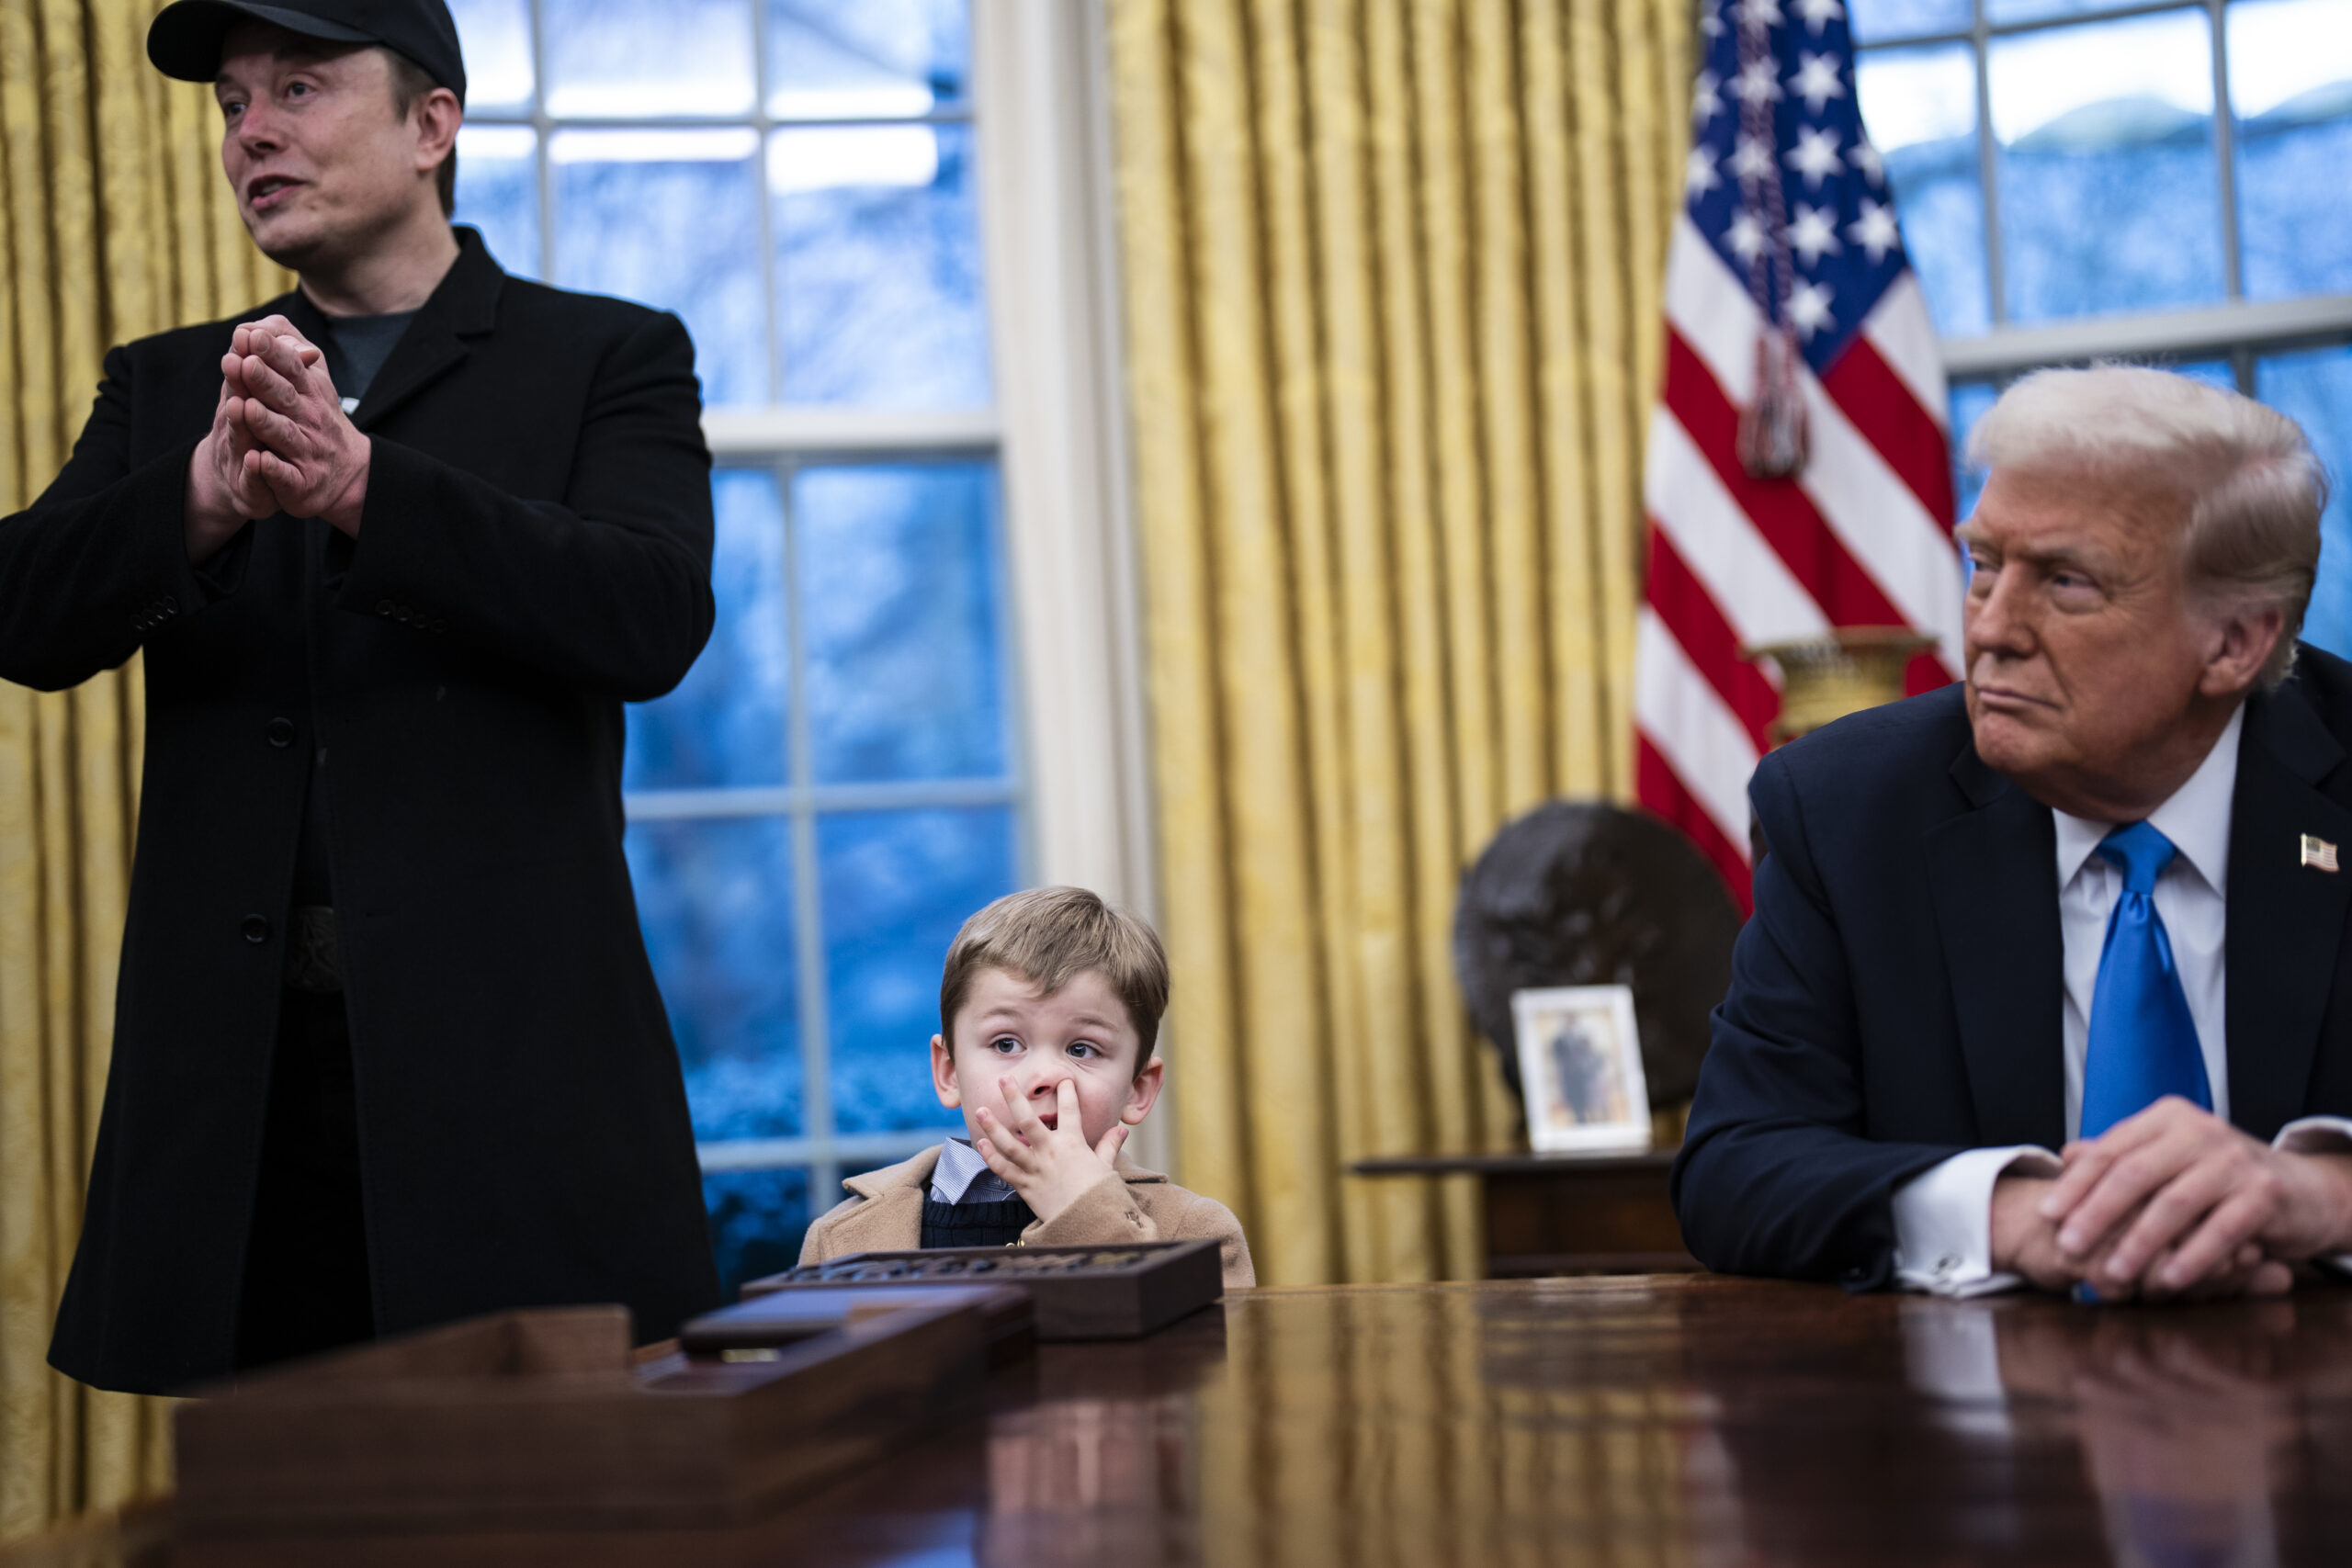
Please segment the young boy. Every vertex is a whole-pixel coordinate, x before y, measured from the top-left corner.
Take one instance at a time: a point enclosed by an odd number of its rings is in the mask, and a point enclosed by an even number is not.
[[[900,1164],[844,1181],[853,1196],[813,1223],[800,1252],[803,1265],[860,1251],[1019,1244],[1045,1246],[1209,1238],[1220,1241],[1226,1289],[1255,1284],[1246,1238],[1227,1208],[1127,1161],[1120,1153],[1129,1128],[1144,1122],[1161,1089],[1165,1066],[1152,1053],[1170,985],[1163,948],[1151,928],[1080,888],[1050,886],[1001,897],[967,920],[947,953],[941,989],[941,1032],[930,1042],[934,1088],[942,1105],[962,1111],[967,1134]]]

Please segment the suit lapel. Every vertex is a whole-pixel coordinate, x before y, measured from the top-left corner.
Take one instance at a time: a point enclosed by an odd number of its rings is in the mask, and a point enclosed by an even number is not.
[[[390,352],[351,418],[359,430],[374,430],[391,413],[461,364],[471,352],[469,341],[494,330],[498,299],[505,276],[490,256],[474,230],[456,228],[460,254]],[[299,329],[313,338],[331,329],[329,321],[298,289],[287,312]]]
[[[2063,946],[2057,906],[2054,829],[2051,811],[1984,765],[1971,745],[1955,761],[1951,773],[1973,807],[1928,831],[1927,842],[1931,890],[1950,976],[1979,1140],[1983,1145],[2034,1144],[2055,1149],[2064,1139]]]
[[[2301,865],[2299,842],[2304,834],[2352,846],[2352,812],[2313,787],[2341,762],[2345,752],[2291,682],[2278,692],[2249,700],[2233,804],[2225,945],[2226,1030],[2232,1121],[2249,1134],[2267,1139],[2287,1121],[2302,1112],[2352,889],[2345,875]]]

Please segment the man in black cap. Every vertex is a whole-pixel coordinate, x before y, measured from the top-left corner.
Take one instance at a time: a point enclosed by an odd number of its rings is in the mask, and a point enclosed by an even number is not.
[[[622,702],[657,697],[682,679],[710,632],[711,502],[690,340],[673,316],[506,277],[472,231],[447,224],[464,66],[444,0],[178,0],[153,20],[148,53],[167,74],[212,83],[225,120],[221,160],[254,242],[301,282],[244,320],[169,332],[111,351],[95,410],[64,469],[30,509],[0,522],[0,675],[49,690],[73,685],[145,649],[146,765],[110,1069],[82,1235],[50,1356],[58,1369],[101,1386],[152,1392],[359,1339],[514,1305],[621,1300],[650,1339],[717,1297],[680,1068],[639,932],[621,839]]]

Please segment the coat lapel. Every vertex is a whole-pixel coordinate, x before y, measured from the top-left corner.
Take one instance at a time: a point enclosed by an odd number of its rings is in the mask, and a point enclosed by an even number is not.
[[[397,343],[351,417],[361,431],[374,430],[390,414],[461,364],[471,352],[469,340],[489,333],[495,326],[497,302],[505,276],[472,229],[458,227],[458,257]],[[286,311],[299,329],[314,339],[330,329],[329,320],[297,290]]]
[[[919,1248],[922,1234],[923,1190],[921,1187],[894,1188],[847,1211],[833,1226],[828,1250],[832,1258],[865,1251],[905,1251]]]
[[[1983,764],[1971,745],[1953,761],[1951,775],[1973,808],[1939,826],[1926,836],[1931,890],[1950,976],[1979,1140],[1984,1145],[2033,1144],[2054,1149],[2064,1141],[2063,947],[2057,904],[2054,827],[2050,810]]]
[[[2233,805],[2225,943],[2226,1030],[2232,1121],[2247,1133],[2268,1140],[2282,1123],[2302,1112],[2352,888],[2345,874],[2301,864],[2300,847],[2303,834],[2352,847],[2352,812],[2314,787],[2344,760],[2344,750],[2291,682],[2278,692],[2249,700]]]
[[[940,1152],[936,1145],[896,1165],[847,1179],[843,1185],[859,1201],[843,1212],[825,1237],[824,1257],[829,1258],[863,1251],[907,1251],[920,1247],[922,1205]]]

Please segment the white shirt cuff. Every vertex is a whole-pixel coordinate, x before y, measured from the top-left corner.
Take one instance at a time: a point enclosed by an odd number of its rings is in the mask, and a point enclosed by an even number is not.
[[[1960,1299],[2013,1289],[2024,1282],[2018,1275],[1993,1271],[1990,1259],[1991,1201],[1996,1179],[2016,1166],[2026,1165],[2032,1174],[2055,1176],[2061,1168],[2055,1155],[2033,1145],[1971,1150],[1947,1159],[1901,1186],[1891,1199],[1896,1234],[1895,1279],[1902,1288]],[[2346,1123],[2347,1140],[2352,1140],[2352,1123]]]
[[[2322,1115],[2298,1119],[2284,1125],[2274,1139],[2273,1147],[2283,1152],[2304,1154],[2352,1153],[2352,1119]]]
[[[2303,1154],[2333,1154],[2352,1153],[2352,1119],[2323,1115],[2301,1118],[2282,1126],[2272,1145],[2282,1152]],[[2312,1260],[2340,1273],[2352,1274],[2352,1253],[2320,1256]]]

